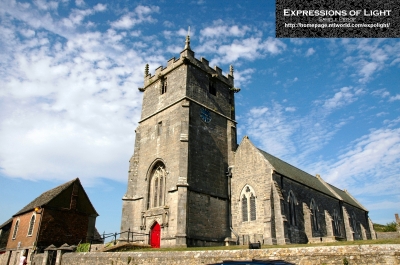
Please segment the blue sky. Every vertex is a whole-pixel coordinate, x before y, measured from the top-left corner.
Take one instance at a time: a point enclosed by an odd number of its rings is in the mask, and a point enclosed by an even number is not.
[[[318,174],[326,181],[342,189],[348,189],[369,211],[373,222],[385,224],[394,220],[394,214],[400,212],[400,39],[275,39],[275,1],[87,1],[79,0],[45,1],[0,0],[0,192],[2,196],[0,216],[1,224],[41,193],[74,178],[79,177],[99,214],[97,225],[99,232],[117,232],[120,227],[122,198],[126,190],[128,162],[133,152],[134,132],[139,120],[142,95],[137,88],[143,86],[144,65],[149,62],[151,72],[182,51],[187,31],[190,25],[191,46],[197,58],[204,57],[228,73],[230,63],[234,66],[235,86],[242,89],[236,96],[239,142],[245,134],[260,148],[296,166],[313,175]]]

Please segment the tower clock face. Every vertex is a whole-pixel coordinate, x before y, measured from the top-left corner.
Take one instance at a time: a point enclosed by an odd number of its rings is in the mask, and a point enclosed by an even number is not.
[[[203,107],[200,110],[200,116],[203,121],[207,123],[209,123],[211,120],[211,115],[209,110]]]

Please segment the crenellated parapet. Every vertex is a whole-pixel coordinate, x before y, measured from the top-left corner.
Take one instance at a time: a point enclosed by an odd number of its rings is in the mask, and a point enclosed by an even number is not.
[[[156,71],[152,76],[149,72],[149,66],[147,63],[145,67],[144,82],[144,87],[139,89],[142,93],[146,90],[148,86],[159,80],[161,80],[167,75],[178,68],[182,65],[191,65],[199,69],[208,74],[210,80],[216,79],[224,83],[230,87],[230,90],[236,93],[240,91],[240,89],[234,87],[233,67],[231,64],[229,71],[227,75],[223,75],[222,69],[217,66],[213,68],[209,66],[209,61],[202,57],[199,59],[195,58],[195,54],[190,48],[190,41],[189,37],[187,37],[185,46],[184,50],[180,53],[180,57],[176,59],[175,56],[167,61],[167,67],[160,66],[154,70]]]

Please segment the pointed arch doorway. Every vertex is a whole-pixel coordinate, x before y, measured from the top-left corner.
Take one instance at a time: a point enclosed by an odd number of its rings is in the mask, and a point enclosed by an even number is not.
[[[150,244],[152,248],[160,248],[160,238],[161,230],[160,226],[158,222],[155,222],[151,228],[150,233]]]

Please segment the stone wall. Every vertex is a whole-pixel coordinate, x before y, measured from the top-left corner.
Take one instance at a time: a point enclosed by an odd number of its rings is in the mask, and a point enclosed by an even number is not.
[[[377,235],[377,239],[391,239],[400,238],[400,233],[396,232],[376,232]]]
[[[201,251],[145,252],[128,252],[106,253],[67,253],[62,256],[61,265],[136,265],[134,264],[149,265],[159,264],[162,265],[201,265],[219,262],[223,260],[279,259],[282,259],[300,265],[344,264],[343,260],[346,259],[350,265],[363,265],[368,264],[381,265],[385,264],[390,265],[400,264],[400,245],[362,245],[358,246],[322,247],[288,248],[277,248],[254,250],[227,250]],[[40,258],[39,256],[33,260],[32,264],[39,265]]]

